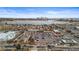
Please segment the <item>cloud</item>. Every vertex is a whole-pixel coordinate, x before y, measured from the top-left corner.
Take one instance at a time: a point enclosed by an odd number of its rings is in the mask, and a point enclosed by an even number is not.
[[[11,10],[7,9],[6,10],[4,9],[0,9],[0,14],[13,14],[17,12],[15,10]]]
[[[79,11],[75,11],[69,10],[65,10],[61,11],[49,11],[46,13],[51,14],[79,14]]]
[[[55,16],[59,18],[60,16],[60,18],[63,17],[68,17],[66,18],[73,17],[79,17],[79,11],[69,10],[64,10],[62,11],[47,11],[46,13],[49,15],[51,15],[55,17]]]

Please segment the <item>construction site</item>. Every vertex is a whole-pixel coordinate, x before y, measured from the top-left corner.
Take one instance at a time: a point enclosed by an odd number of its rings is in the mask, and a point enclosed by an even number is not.
[[[0,21],[0,51],[79,51],[79,22],[71,21],[65,21],[49,20],[29,20],[31,21],[25,20],[3,20],[5,21]]]

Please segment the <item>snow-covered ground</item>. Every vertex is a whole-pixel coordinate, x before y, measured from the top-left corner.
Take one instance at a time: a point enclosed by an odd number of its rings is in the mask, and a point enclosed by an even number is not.
[[[16,33],[15,31],[9,31],[5,33],[4,32],[0,32],[0,41],[10,40],[11,39],[15,37]]]

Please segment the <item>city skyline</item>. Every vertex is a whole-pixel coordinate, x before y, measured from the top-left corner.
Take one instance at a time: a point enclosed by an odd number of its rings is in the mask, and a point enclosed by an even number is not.
[[[3,18],[33,18],[42,17],[55,18],[79,18],[79,8],[77,7],[0,7],[0,17]]]

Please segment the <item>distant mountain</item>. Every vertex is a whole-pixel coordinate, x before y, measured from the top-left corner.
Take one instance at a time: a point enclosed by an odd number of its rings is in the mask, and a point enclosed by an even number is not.
[[[79,18],[45,18],[41,17],[43,18],[0,18],[0,21],[8,21],[21,20],[51,20],[64,21],[79,21]]]

